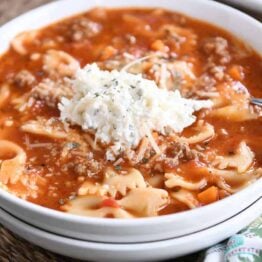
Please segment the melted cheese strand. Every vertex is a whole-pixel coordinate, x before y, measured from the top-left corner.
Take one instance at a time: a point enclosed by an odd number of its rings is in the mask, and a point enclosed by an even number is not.
[[[159,53],[156,53],[152,54],[136,59],[125,65],[121,70],[122,72],[123,70],[123,72],[128,70],[128,69],[134,65],[135,65],[142,62],[146,60],[157,56],[161,56],[161,54]]]

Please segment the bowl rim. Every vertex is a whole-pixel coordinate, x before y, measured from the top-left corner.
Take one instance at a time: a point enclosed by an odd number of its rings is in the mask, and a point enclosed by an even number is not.
[[[218,211],[220,206],[228,205],[240,196],[246,194],[249,190],[251,194],[254,187],[260,187],[262,191],[262,177],[255,182],[249,185],[245,188],[239,191],[228,197],[215,202],[208,205],[199,207],[194,209],[182,211],[177,213],[160,216],[152,217],[145,217],[133,219],[125,219],[117,218],[111,219],[109,218],[91,217],[76,215],[55,210],[32,203],[23,199],[19,198],[12,194],[0,188],[0,198],[2,197],[16,205],[17,204],[22,206],[27,210],[33,211],[37,213],[58,219],[65,220],[68,222],[74,222],[78,223],[83,224],[87,223],[93,225],[99,225],[115,227],[127,226],[131,225],[142,226],[149,223],[154,224],[158,224],[161,222],[165,223],[171,220],[176,216],[177,218],[182,217],[186,214],[191,214],[191,216],[206,212],[213,209],[214,205]],[[262,195],[259,195],[254,202],[259,199]]]
[[[262,209],[262,197],[250,205],[234,216],[207,229],[203,229],[198,232],[179,237],[175,237],[170,239],[150,242],[146,243],[124,243],[99,243],[95,241],[83,241],[78,239],[70,238],[52,233],[40,228],[35,227],[19,219],[3,209],[0,208],[0,216],[3,220],[6,227],[13,231],[16,230],[21,237],[25,237],[34,244],[39,245],[53,252],[72,257],[85,260],[87,259],[105,261],[104,257],[108,258],[107,261],[112,261],[112,259],[120,250],[121,252],[118,257],[113,259],[117,261],[123,261],[123,256],[126,261],[134,261],[133,257],[136,257],[135,261],[152,261],[152,255],[150,251],[154,251],[157,256],[153,261],[159,261],[159,259],[169,259],[189,254],[216,244],[217,243],[231,236],[241,229],[242,225],[246,226],[252,222]],[[147,253],[146,258],[142,260],[141,255]],[[101,257],[97,256],[101,250],[104,254]],[[206,239],[206,241],[198,241],[198,239]],[[92,251],[96,251],[96,254],[91,254]],[[190,242],[190,245],[184,245],[189,242]],[[125,254],[130,257],[125,258]],[[163,252],[159,253],[161,249]],[[129,253],[131,251],[133,255]]]
[[[176,239],[186,238],[200,233],[205,232],[213,228],[216,228],[222,225],[224,225],[229,221],[233,220],[243,213],[245,213],[251,209],[255,206],[259,206],[260,202],[262,204],[262,196],[261,196],[246,207],[233,216],[228,218],[225,220],[221,221],[216,224],[209,226],[211,227],[201,229],[195,232],[192,232],[181,236],[158,240],[149,241],[141,242],[135,243],[137,242],[131,243],[127,242],[127,243],[102,242],[101,242],[89,240],[85,240],[73,238],[62,235],[55,232],[51,232],[43,228],[38,228],[40,227],[35,226],[28,222],[23,220],[16,216],[11,213],[5,209],[1,207],[0,208],[0,213],[3,213],[8,216],[15,220],[20,224],[25,224],[28,228],[36,230],[39,232],[43,232],[49,235],[62,239],[66,239],[70,240],[74,242],[83,243],[91,243],[95,245],[102,246],[108,246],[109,248],[113,246],[115,247],[134,246],[146,246],[151,244],[166,243],[171,242]],[[260,208],[262,211],[262,205],[261,208]]]
[[[262,178],[259,178],[258,180],[230,196],[218,201],[205,206],[197,207],[199,208],[184,211],[177,213],[153,217],[146,217],[134,219],[128,219],[114,218],[114,219],[95,217],[88,217],[62,212],[38,205],[20,198],[19,198],[0,187],[0,198],[4,198],[5,200],[10,202],[14,205],[18,205],[26,210],[30,210],[32,212],[53,218],[79,224],[101,225],[106,226],[117,227],[134,225],[138,226],[142,226],[149,223],[153,225],[155,224],[164,223],[173,220],[174,217],[181,218],[187,214],[189,216],[198,215],[203,212],[213,211],[212,210],[215,205],[217,210],[223,206],[235,201],[240,196],[248,193],[248,192],[252,194],[253,188],[260,187],[262,192]],[[262,23],[250,16],[234,8],[218,2],[206,0],[198,0],[199,6],[204,5],[209,5],[214,7],[212,8],[219,8],[221,11],[226,10],[230,11],[235,15],[241,17],[262,31]],[[59,0],[40,6],[14,18],[0,27],[0,33],[4,32],[9,26],[13,26],[25,17],[29,17],[41,12],[48,8],[55,7],[59,3],[67,1],[68,2],[73,2],[74,0]],[[69,15],[65,16],[38,28],[40,29],[82,12],[73,12]],[[158,6],[144,4],[137,8],[153,8]],[[117,7],[108,7],[111,8],[122,8],[135,7],[132,5],[128,6],[119,4]],[[212,24],[204,19],[200,19],[193,16],[188,15],[189,17]],[[214,25],[221,28],[234,35],[235,34],[228,29],[221,26]],[[0,58],[8,50],[5,50],[0,52]],[[262,51],[256,50],[256,53],[262,54]],[[183,0],[189,2],[194,0]],[[86,9],[82,11],[83,13],[89,9]],[[261,198],[261,195],[256,198]],[[10,45],[10,40],[8,44]]]

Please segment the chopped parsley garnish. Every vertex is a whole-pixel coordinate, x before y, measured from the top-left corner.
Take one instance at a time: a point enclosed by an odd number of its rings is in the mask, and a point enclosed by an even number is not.
[[[70,149],[74,149],[79,147],[81,145],[79,143],[75,142],[69,142],[65,145]]]
[[[146,164],[148,162],[148,158],[142,158],[141,162],[144,164]]]
[[[115,170],[119,171],[123,168],[119,165],[115,165],[117,166],[114,166]]]

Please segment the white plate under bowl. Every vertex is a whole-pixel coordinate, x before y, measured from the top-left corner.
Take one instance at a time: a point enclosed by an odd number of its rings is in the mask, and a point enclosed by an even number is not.
[[[84,241],[67,238],[41,230],[26,223],[14,217],[2,209],[0,209],[0,220],[6,227],[23,238],[41,247],[63,255],[79,259],[98,261],[112,261],[116,262],[119,261],[123,262],[128,261],[156,261],[178,257],[187,254],[195,252],[215,244],[225,239],[238,232],[242,227],[247,225],[262,214],[262,198],[238,214],[231,218],[208,229],[184,236],[163,241],[158,241],[145,243],[127,244],[115,244],[103,243]]]
[[[262,178],[260,180],[238,193],[225,199],[213,204],[193,210],[171,215],[152,218],[144,218],[132,220],[111,219],[82,217],[63,213],[38,206],[17,198],[6,192],[0,189],[0,203],[3,208],[17,217],[35,226],[64,236],[93,241],[121,243],[130,243],[147,241],[162,240],[196,232],[228,219],[247,207],[261,196],[262,188]],[[12,38],[21,31],[38,28],[49,24],[63,18],[86,10],[97,5],[112,7],[134,6],[139,7],[161,7],[183,13],[188,15],[217,25],[229,31],[251,45],[257,52],[262,53],[262,37],[257,37],[262,35],[262,25],[254,19],[234,9],[216,2],[204,0],[160,0],[127,0],[123,1],[115,0],[92,0],[88,1],[84,0],[64,0],[55,2],[29,12],[13,20],[0,28],[0,53],[2,53],[7,49]],[[246,224],[243,220],[242,227]],[[224,236],[228,235],[225,230]]]

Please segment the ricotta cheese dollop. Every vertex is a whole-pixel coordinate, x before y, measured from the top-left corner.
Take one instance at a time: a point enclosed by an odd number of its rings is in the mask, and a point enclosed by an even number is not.
[[[95,132],[95,138],[105,144],[109,145],[106,156],[108,160],[113,160],[120,152],[137,146],[142,138],[146,136],[150,138],[151,134],[153,130],[165,135],[171,132],[181,132],[186,127],[190,126],[196,119],[193,113],[203,108],[211,107],[212,102],[205,100],[195,100],[182,98],[179,91],[170,91],[158,88],[154,81],[145,79],[139,74],[132,74],[125,71],[121,71],[113,70],[112,72],[100,70],[96,64],[90,64],[77,71],[76,78],[73,82],[74,95],[72,99],[62,98],[59,108],[61,115],[61,119],[74,125],[78,125],[84,130],[91,130]]]

